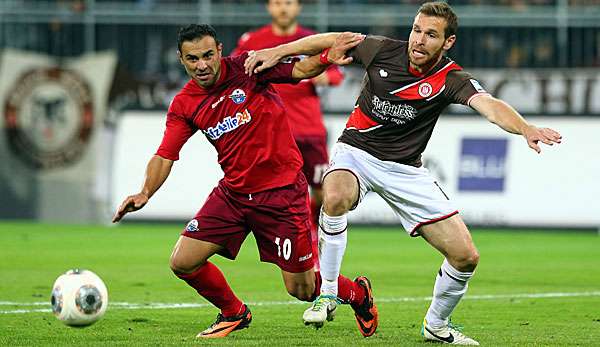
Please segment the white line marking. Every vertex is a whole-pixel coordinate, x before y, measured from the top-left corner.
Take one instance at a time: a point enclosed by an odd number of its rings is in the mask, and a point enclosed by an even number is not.
[[[540,293],[502,294],[476,295],[466,295],[462,300],[486,300],[509,299],[533,299],[550,298],[573,297],[595,297],[600,296],[600,291],[591,291],[589,292],[580,292],[564,293],[558,292]],[[110,302],[111,309],[127,309],[131,310],[140,309],[164,309],[197,308],[212,307],[212,304],[202,303],[140,303],[118,302]],[[431,301],[432,297],[400,297],[396,298],[377,298],[375,302],[382,303],[407,302],[412,302]],[[306,305],[307,302],[297,301],[269,301],[245,302],[250,306],[267,306],[290,305]],[[0,306],[14,306],[18,307],[39,306],[49,306],[50,302],[20,302],[0,301]],[[51,312],[51,309],[15,309],[13,310],[1,310],[0,314],[13,314],[43,312]]]

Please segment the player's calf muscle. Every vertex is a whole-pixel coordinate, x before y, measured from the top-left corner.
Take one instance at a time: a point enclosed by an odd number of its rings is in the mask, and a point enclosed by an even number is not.
[[[311,301],[314,295],[315,289],[314,283],[310,284],[297,284],[291,288],[289,287],[286,288],[289,294],[290,295],[302,301]]]

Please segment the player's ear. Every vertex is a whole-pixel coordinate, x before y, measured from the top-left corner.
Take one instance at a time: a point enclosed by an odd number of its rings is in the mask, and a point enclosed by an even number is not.
[[[456,35],[452,35],[445,39],[445,41],[443,47],[443,49],[447,51],[451,49],[454,44],[456,40]]]
[[[177,50],[177,57],[178,57],[181,64],[183,64],[183,59],[182,54],[180,50]]]
[[[217,50],[220,56],[221,54],[222,56],[223,47],[223,43],[219,42],[217,45]]]

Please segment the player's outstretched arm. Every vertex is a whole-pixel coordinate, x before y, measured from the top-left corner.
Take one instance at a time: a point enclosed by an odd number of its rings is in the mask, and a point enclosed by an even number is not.
[[[145,206],[149,199],[160,187],[164,182],[170,173],[174,161],[155,155],[149,161],[146,169],[146,173],[142,189],[139,193],[127,197],[118,208],[112,220],[113,223],[119,222],[127,213],[139,210]]]
[[[557,131],[549,128],[539,128],[530,124],[511,106],[505,102],[489,95],[483,95],[474,98],[469,105],[477,111],[491,122],[499,126],[506,131],[512,133],[522,135],[525,139],[530,147],[538,153],[542,151],[537,143],[541,142],[547,145],[551,146],[555,143],[561,143],[562,137]]]
[[[249,52],[248,57],[245,62],[245,72],[249,75],[260,72],[275,65],[284,57],[296,55],[314,55],[319,53],[325,49],[331,47],[341,33],[324,33],[322,34],[317,34],[305,37],[301,39],[272,48]],[[364,35],[356,33],[351,34],[364,38]]]
[[[341,33],[336,39],[331,47],[319,55],[314,55],[295,64],[292,73],[292,77],[296,79],[302,79],[311,78],[320,74],[331,64],[344,65],[350,64],[353,60],[352,57],[347,57],[346,52],[360,43],[365,38],[351,33]]]

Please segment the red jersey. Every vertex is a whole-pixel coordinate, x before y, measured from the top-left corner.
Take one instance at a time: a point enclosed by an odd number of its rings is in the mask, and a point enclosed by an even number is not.
[[[302,160],[288,124],[282,102],[269,83],[292,83],[297,81],[291,78],[295,62],[279,64],[268,70],[250,77],[245,74],[243,64],[247,54],[236,57],[226,57],[221,60],[221,71],[218,81],[208,89],[201,88],[191,79],[174,98],[167,113],[166,128],[162,142],[156,154],[169,160],[178,160],[180,150],[186,141],[198,130],[202,131],[209,141],[217,150],[219,163],[224,173],[224,184],[233,191],[248,194],[288,185],[294,183],[302,164]]]
[[[304,80],[295,85],[285,84],[276,85],[275,89],[282,99],[286,107],[293,134],[297,138],[309,136],[326,136],[326,131],[323,122],[319,98],[316,92],[315,85],[309,80]],[[233,51],[231,55],[238,55],[245,51],[268,48],[294,41],[301,38],[315,34],[315,32],[297,25],[296,33],[286,36],[279,36],[274,33],[270,24],[255,31],[246,33],[239,39],[237,48]],[[343,75],[340,69],[336,65],[332,65],[326,71],[329,79],[330,85],[337,85],[341,83],[343,79]]]

